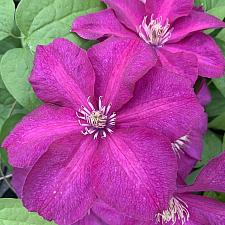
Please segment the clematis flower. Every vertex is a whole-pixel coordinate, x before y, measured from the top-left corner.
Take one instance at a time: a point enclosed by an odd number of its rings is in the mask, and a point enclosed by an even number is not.
[[[142,221],[133,219],[127,216],[120,213],[102,201],[97,199],[94,204],[92,210],[101,220],[105,222],[109,225],[157,225],[155,224],[171,225],[223,225],[225,220],[225,204],[207,197],[194,194],[194,192],[206,191],[210,191],[225,192],[225,182],[224,173],[225,153],[224,153],[209,162],[202,170],[198,176],[193,184],[189,186],[183,185],[178,184],[178,190],[170,200],[168,204],[168,208],[163,210],[156,214],[155,221]],[[101,225],[101,223],[97,224]]]
[[[84,217],[90,209],[97,197],[118,211],[139,219],[149,220],[154,218],[158,208],[165,208],[176,188],[177,160],[172,148],[172,142],[187,134],[194,125],[198,124],[204,113],[188,81],[175,74],[169,72],[155,69],[145,75],[156,63],[155,55],[143,42],[138,40],[110,38],[102,44],[96,45],[86,52],[65,39],[57,39],[51,44],[47,46],[38,46],[30,81],[37,96],[45,103],[25,117],[16,127],[3,143],[3,147],[7,149],[11,165],[26,178],[21,180],[14,178],[14,184],[17,188],[24,204],[31,211],[35,211],[48,220],[55,220],[57,224],[64,225],[74,224]],[[22,191],[17,182],[23,183]]]
[[[150,49],[155,51],[158,57],[158,64],[166,69],[177,73],[191,80],[193,85],[197,78],[197,74],[207,77],[220,77],[224,75],[224,67],[225,63],[223,55],[213,39],[208,35],[201,32],[206,29],[213,28],[225,27],[225,23],[213,16],[209,15],[201,10],[193,7],[193,0],[106,0],[102,0],[109,8],[98,12],[79,17],[73,22],[72,31],[75,32],[83,38],[88,39],[98,39],[102,37],[116,36],[117,37],[128,37],[141,40],[148,45]]]

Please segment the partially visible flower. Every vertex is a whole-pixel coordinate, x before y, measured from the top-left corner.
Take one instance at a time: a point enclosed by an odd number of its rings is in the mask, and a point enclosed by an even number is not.
[[[204,34],[202,30],[213,28],[225,27],[225,23],[213,16],[207,14],[201,9],[194,8],[193,4],[193,0],[148,0],[144,1],[138,0],[102,0],[110,7],[99,12],[79,17],[73,22],[72,31],[86,39],[97,39],[101,37],[115,36],[118,37],[129,37],[135,39],[141,39],[152,49],[156,51],[159,60],[158,64],[167,69],[189,78],[194,83],[197,78],[197,74],[208,77],[220,77],[224,75],[224,67],[225,63],[223,55],[213,39],[208,35]]]
[[[155,220],[151,221],[146,221],[136,220],[129,217],[125,215],[120,213],[102,201],[98,199],[93,206],[92,211],[97,215],[105,222],[109,225],[180,225],[224,225],[225,217],[225,203],[214,200],[207,197],[198,195],[192,192],[210,191],[225,192],[225,180],[224,176],[225,172],[224,166],[225,162],[225,153],[212,160],[204,167],[196,179],[193,185],[187,186],[178,184],[178,190],[170,200],[168,203],[168,208],[163,210],[163,209],[155,215]]]
[[[203,115],[203,110],[190,86],[188,81],[175,74],[156,68],[144,76],[156,62],[154,53],[142,42],[137,40],[111,38],[103,43],[95,46],[86,52],[65,39],[58,39],[48,46],[38,46],[30,81],[37,95],[45,104],[26,116],[16,127],[2,145],[7,149],[10,163],[26,178],[22,180],[14,179],[14,184],[26,207],[31,211],[36,211],[45,218],[49,220],[54,220],[61,225],[68,225],[76,223],[86,215],[96,198],[100,198],[117,210],[135,218],[152,219],[159,208],[166,208],[169,200],[176,189],[177,160],[170,143],[189,132],[198,122]],[[17,181],[22,183],[23,189],[19,188]]]

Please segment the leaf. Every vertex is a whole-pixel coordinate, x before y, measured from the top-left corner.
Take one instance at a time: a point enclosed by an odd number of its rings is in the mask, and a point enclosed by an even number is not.
[[[209,88],[210,88],[211,96],[212,96],[212,100],[206,107],[206,111],[209,117],[214,117],[218,116],[224,112],[225,112],[225,98],[218,90],[215,86],[214,84],[211,84]]]
[[[207,11],[207,13],[216,17],[222,20],[224,19],[225,15],[224,11],[225,13],[225,6],[219,6],[214,8],[213,8]]]
[[[204,196],[206,196],[213,199],[223,202],[225,202],[225,193],[213,192],[206,192],[205,191]]]
[[[202,166],[207,164],[210,160],[222,152],[222,142],[220,138],[213,132],[209,130],[208,131],[204,138],[204,147],[201,161],[198,162],[196,166],[198,168]]]
[[[196,178],[200,172],[201,170],[201,168],[197,168],[199,169],[196,169],[191,173],[189,175],[186,179],[186,183],[189,185],[193,184]]]
[[[1,144],[6,137],[7,137],[10,132],[15,126],[22,118],[25,114],[17,114],[10,116],[4,123],[0,131],[0,142]]]
[[[220,6],[224,6],[224,0],[195,0],[195,4],[198,6],[201,6],[202,5],[206,11],[207,11],[215,7]]]
[[[14,20],[15,6],[13,0],[1,0],[0,3],[0,40],[4,39],[5,38],[10,35],[12,28],[13,30],[14,24]]]
[[[39,216],[37,214],[28,212],[22,205],[20,200],[16,199],[2,199],[4,198],[0,199],[0,224],[3,225],[54,225],[54,223],[52,222],[48,222]]]
[[[1,67],[1,71],[2,79],[7,89],[14,98],[23,106],[28,110],[30,111],[40,105],[40,101],[36,98],[31,86],[28,81],[28,77],[30,73],[32,68],[33,56],[28,49],[23,48],[14,48],[16,49],[9,50],[2,58],[0,66]]]
[[[217,129],[218,130],[224,130],[225,132],[225,112],[223,113],[219,116],[212,120],[208,125],[209,128]]]
[[[99,1],[101,0],[87,0],[83,1],[77,0],[44,0],[38,1],[22,0],[16,12],[16,21],[18,26],[22,32],[25,36],[25,42],[33,52],[38,44],[46,44],[50,43],[53,39],[57,38],[62,37],[66,38],[80,45],[84,44],[86,41],[75,35],[70,32],[72,23],[73,20],[78,16],[89,13],[98,11],[104,7],[104,4]]]
[[[4,55],[7,51],[13,48],[17,48],[22,46],[21,45],[20,40],[10,37],[8,37],[0,41],[0,55]]]
[[[223,151],[225,151],[225,134],[224,134],[222,147]]]

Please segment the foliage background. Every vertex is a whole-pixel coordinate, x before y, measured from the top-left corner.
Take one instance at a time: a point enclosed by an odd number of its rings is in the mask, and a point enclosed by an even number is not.
[[[31,71],[35,49],[38,44],[47,44],[57,37],[64,37],[84,48],[91,46],[92,42],[83,40],[70,32],[71,23],[77,16],[97,11],[105,7],[99,0],[32,0],[0,0],[0,104],[0,144],[17,123],[29,112],[41,104],[41,103],[36,97],[27,79]],[[209,160],[222,152],[225,148],[225,77],[218,79],[207,80],[207,84],[211,92],[212,98],[212,102],[205,108],[209,118],[208,131],[204,139],[204,149],[202,159],[187,179],[187,183],[192,183],[194,179],[200,170]],[[28,213],[22,206],[21,202],[17,198],[10,183],[12,170],[7,160],[7,156],[4,149],[0,148],[0,224],[9,225],[22,225],[55,224],[45,221],[34,213]],[[225,21],[225,0],[195,0],[197,6],[202,5],[207,12]],[[225,55],[225,29],[223,30],[210,30],[206,32],[212,36],[220,47]],[[225,194],[212,192],[201,193],[224,202],[225,202]]]

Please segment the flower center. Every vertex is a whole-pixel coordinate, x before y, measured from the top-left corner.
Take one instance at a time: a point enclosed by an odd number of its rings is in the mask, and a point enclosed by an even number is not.
[[[104,138],[107,136],[107,133],[112,133],[115,125],[116,115],[116,113],[110,113],[111,105],[111,104],[106,105],[108,106],[103,106],[102,103],[102,96],[100,96],[98,102],[98,107],[96,110],[90,100],[90,97],[88,97],[87,102],[89,107],[87,108],[83,106],[81,106],[81,107],[76,114],[79,119],[79,124],[84,127],[84,129],[81,133],[85,135],[92,134],[94,135],[94,139],[97,139],[98,136],[102,136],[100,137]]]
[[[189,137],[190,136],[186,135],[184,136],[183,136],[178,139],[173,143],[171,144],[172,146],[172,148],[175,154],[180,158],[180,152],[183,153],[184,153],[184,148],[187,142],[189,142]]]
[[[142,22],[142,23],[137,30],[138,33],[141,38],[148,44],[155,45],[153,46],[161,47],[170,39],[173,28],[170,28],[169,20],[167,19],[165,24],[163,27],[162,22],[162,17],[161,17],[154,19],[154,15],[152,13],[150,20],[150,22],[147,22],[148,18],[148,16],[145,16]]]
[[[188,206],[184,201],[177,197],[172,197],[169,203],[169,208],[161,213],[158,213],[156,216],[156,223],[159,223],[166,224],[170,222],[172,222],[173,225],[177,223],[176,222],[178,219],[182,224],[182,225],[184,224],[189,220],[190,216],[188,209]]]

